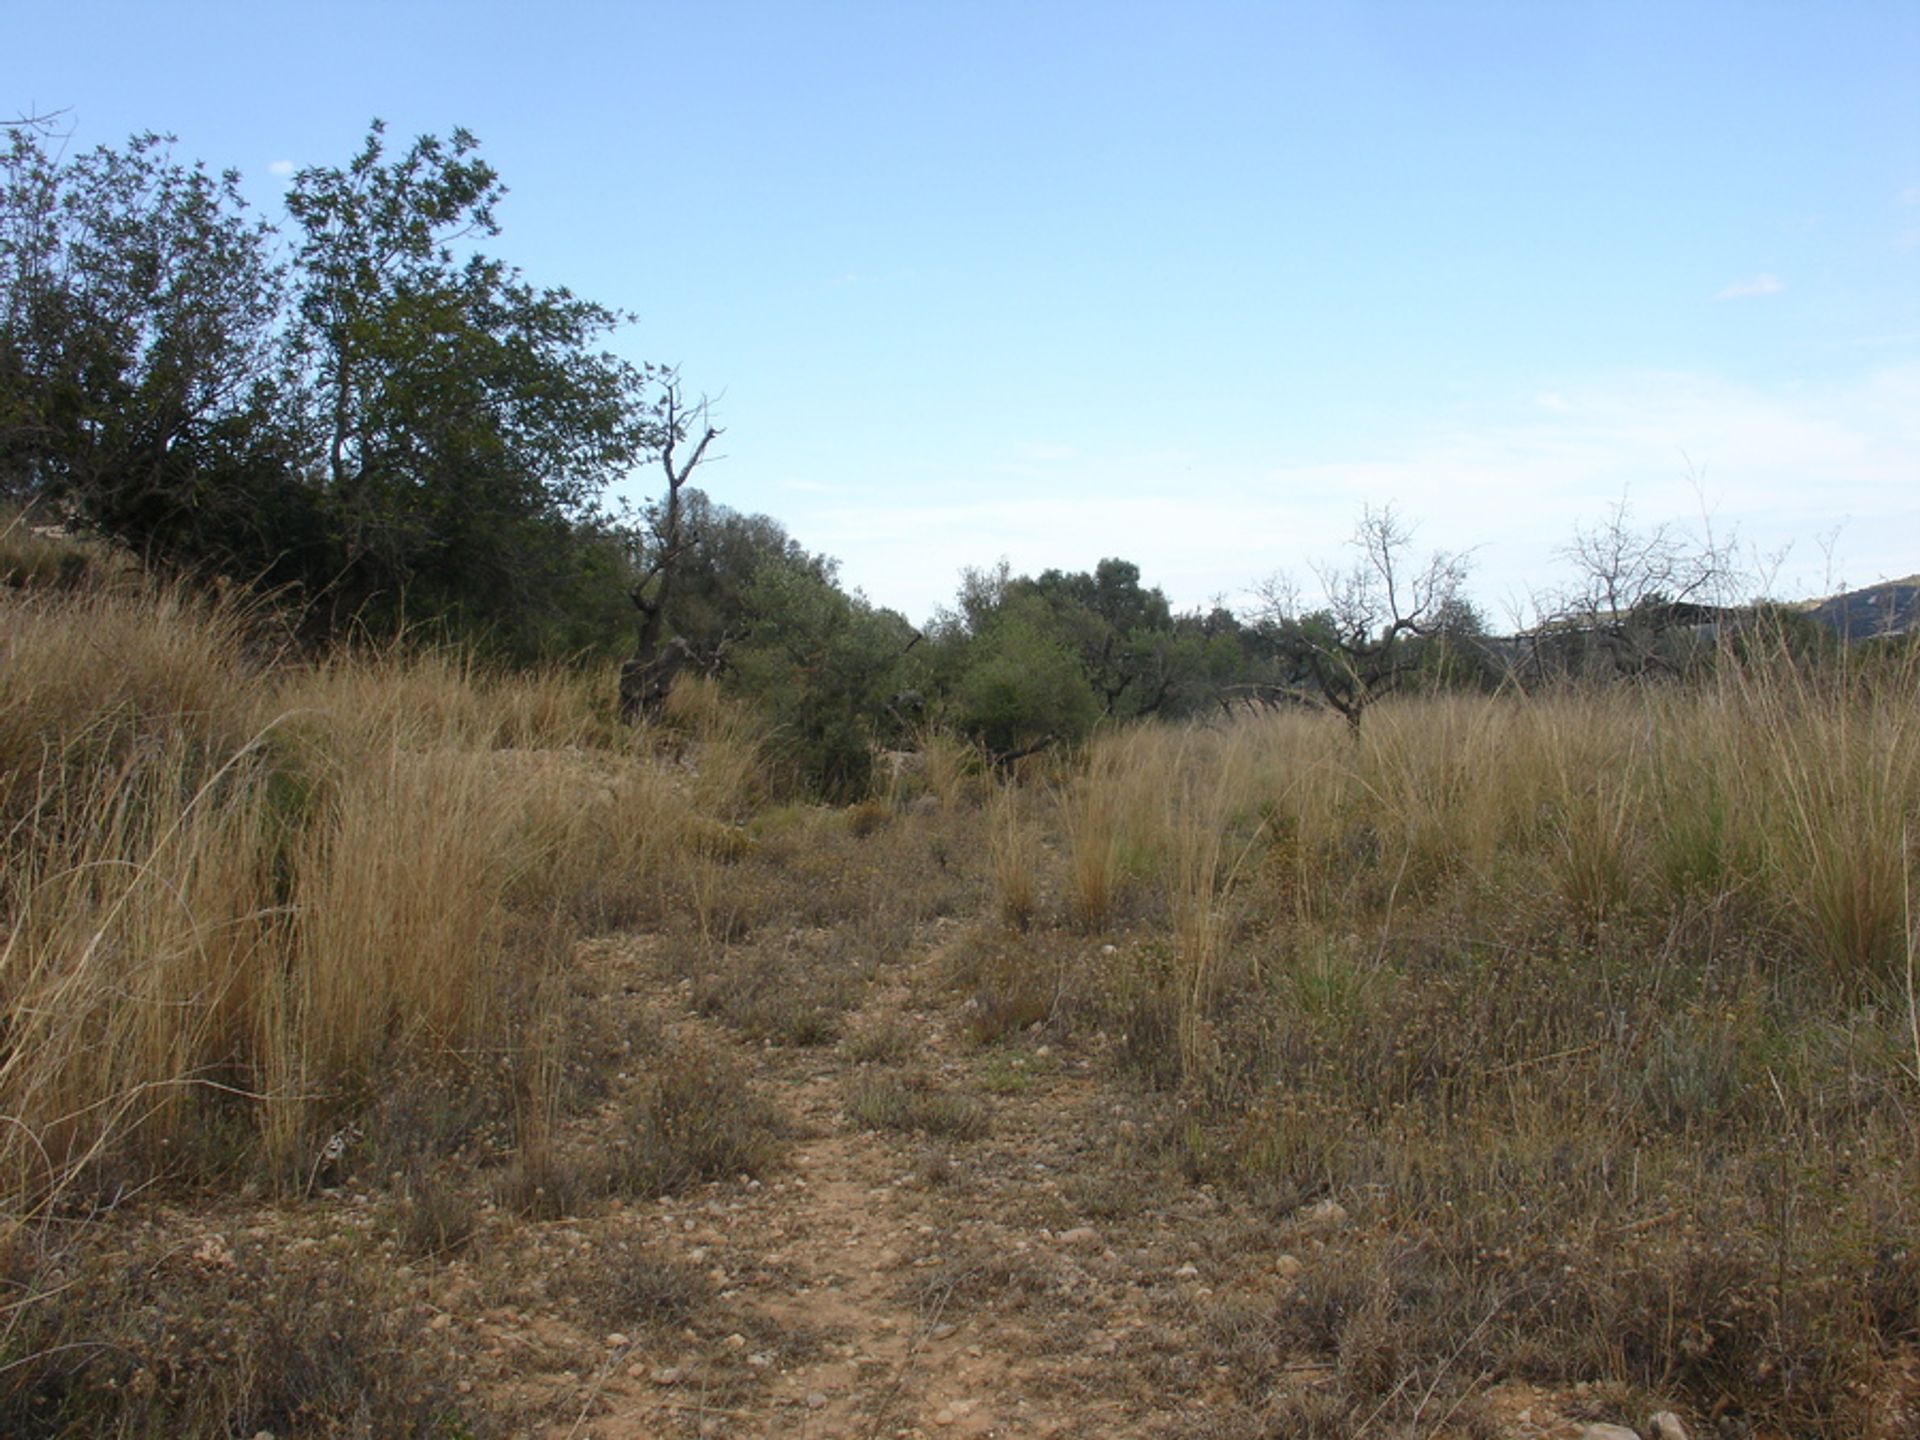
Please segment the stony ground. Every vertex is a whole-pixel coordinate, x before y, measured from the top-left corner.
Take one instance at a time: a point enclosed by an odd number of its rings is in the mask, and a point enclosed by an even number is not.
[[[1361,1434],[1505,1440],[1579,1440],[1594,1422],[1623,1419],[1620,1398],[1598,1386],[1548,1396],[1464,1375],[1443,1395],[1391,1396],[1378,1424],[1315,1424],[1312,1398],[1341,1384],[1333,1364],[1274,1352],[1272,1318],[1302,1303],[1315,1273],[1366,1237],[1334,1201],[1279,1216],[1186,1180],[1151,1158],[1152,1098],[1115,1073],[1112,1036],[1043,1021],[983,1043],[975,996],[954,984],[951,954],[970,926],[949,918],[921,926],[913,944],[864,980],[833,1044],[768,1044],[700,1013],[692,979],[662,957],[659,935],[611,937],[581,947],[573,999],[601,1038],[640,1035],[670,1053],[718,1052],[777,1113],[784,1143],[762,1176],[712,1181],[657,1200],[586,1198],[556,1219],[536,1220],[503,1198],[498,1170],[470,1175],[474,1233],[443,1253],[420,1254],[395,1241],[394,1181],[363,1164],[305,1202],[150,1215],[173,1266],[244,1276],[250,1253],[272,1252],[282,1284],[324,1284],[337,1265],[382,1271],[424,1346],[448,1358],[465,1405],[527,1440],[638,1440],[642,1437],[1153,1437],[1157,1440],[1250,1440]],[[624,1098],[648,1073],[638,1061],[599,1097],[558,1122],[559,1172],[616,1144]],[[924,1109],[902,1116],[870,1103],[873,1095],[909,1097]]]
[[[1106,1079],[1103,1035],[1057,1036],[1041,1025],[986,1046],[970,1034],[968,1000],[948,983],[939,925],[914,954],[881,970],[835,1046],[795,1047],[745,1041],[692,1009],[689,983],[664,976],[645,939],[590,945],[581,988],[603,1020],[730,1049],[784,1116],[791,1137],[782,1163],[763,1179],[717,1182],[662,1200],[589,1207],[584,1216],[538,1225],[493,1210],[472,1247],[446,1264],[416,1267],[423,1324],[469,1359],[473,1386],[540,1440],[662,1436],[1249,1436],[1267,1433],[1235,1367],[1249,1318],[1274,1312],[1352,1222],[1332,1203],[1289,1217],[1260,1216],[1137,1162],[1140,1124],[1127,1090]],[[1471,1425],[1437,1402],[1417,1433],[1577,1437],[1583,1428],[1530,1395],[1478,1392]],[[959,1106],[966,1137],[872,1127],[849,1112],[857,1094],[904,1078],[910,1093]],[[634,1276],[641,1302],[632,1324],[589,1302],[598,1276]],[[1272,1363],[1271,1387],[1306,1389],[1332,1382],[1324,1365]],[[573,1144],[603,1143],[595,1115],[574,1122]]]

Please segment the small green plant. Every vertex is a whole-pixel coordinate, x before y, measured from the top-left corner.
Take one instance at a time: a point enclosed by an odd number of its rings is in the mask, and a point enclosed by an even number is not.
[[[865,1128],[923,1134],[933,1138],[977,1139],[989,1130],[988,1110],[976,1098],[937,1088],[927,1076],[917,1075],[868,1075],[855,1082],[848,1104],[849,1117]]]

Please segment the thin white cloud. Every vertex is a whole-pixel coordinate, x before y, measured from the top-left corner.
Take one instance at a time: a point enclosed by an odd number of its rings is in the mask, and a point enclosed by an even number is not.
[[[294,161],[285,159],[280,159],[272,162],[267,166],[268,173],[276,177],[283,178],[290,177],[295,171]]]
[[[1831,566],[1818,552],[1818,539],[1852,516],[1835,562],[1851,577],[1911,573],[1920,563],[1913,500],[1920,474],[1920,365],[1889,367],[1841,384],[1750,387],[1699,374],[1651,373],[1561,383],[1516,398],[1517,410],[1425,434],[1408,445],[1326,461],[1249,465],[1196,454],[1174,474],[1125,454],[1089,454],[1062,464],[1040,484],[1016,475],[990,482],[986,466],[957,458],[943,491],[914,486],[852,504],[838,497],[782,517],[805,544],[841,558],[846,579],[916,619],[951,601],[960,569],[1005,555],[1017,571],[1089,569],[1106,555],[1130,558],[1182,608],[1218,594],[1239,598],[1278,569],[1306,577],[1315,560],[1340,561],[1361,505],[1392,503],[1417,529],[1415,548],[1473,552],[1473,591],[1504,624],[1504,598],[1546,593],[1567,579],[1559,551],[1580,527],[1595,525],[1626,495],[1636,524],[1700,526],[1706,514],[1722,539],[1731,531],[1757,556],[1790,551],[1787,565],[1761,584],[1786,597],[1818,593]]]
[[[1778,277],[1770,273],[1762,273],[1745,280],[1737,281],[1725,287],[1713,297],[1717,302],[1770,296],[1782,293],[1786,288],[1785,283]]]

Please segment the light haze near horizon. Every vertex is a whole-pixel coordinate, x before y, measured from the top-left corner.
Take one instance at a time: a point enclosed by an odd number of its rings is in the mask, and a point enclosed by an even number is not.
[[[875,601],[921,620],[952,598],[962,566],[1089,570],[1105,555],[1130,559],[1181,608],[1244,599],[1269,574],[1337,560],[1363,504],[1392,505],[1417,527],[1417,547],[1474,551],[1473,592],[1495,624],[1568,575],[1558,550],[1626,498],[1635,521],[1737,534],[1760,589],[1793,598],[1920,569],[1920,4],[725,4],[70,4],[14,7],[0,64],[0,111],[58,110],[70,151],[166,131],[182,156],[237,170],[266,214],[297,167],[346,164],[378,115],[396,151],[418,133],[472,129],[510,190],[491,249],[543,282],[639,315],[615,346],[634,359],[679,364],[687,387],[717,396],[724,458],[696,482],[725,505],[771,514]],[[637,502],[658,489],[659,472],[638,472],[625,492]]]

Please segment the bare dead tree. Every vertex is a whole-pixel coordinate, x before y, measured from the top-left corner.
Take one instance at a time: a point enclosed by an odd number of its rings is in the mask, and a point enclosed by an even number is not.
[[[1641,530],[1634,526],[1624,497],[1597,526],[1579,531],[1559,553],[1576,572],[1572,584],[1545,607],[1549,617],[1530,634],[1529,668],[1635,677],[1680,674],[1700,647],[1697,637],[1712,630],[1723,616],[1724,594],[1736,576],[1734,541],[1718,542],[1710,531],[1698,536],[1668,523]]]
[[[682,492],[722,432],[712,424],[708,399],[690,403],[682,395],[678,375],[668,374],[659,408],[661,442],[660,461],[668,483],[664,497],[649,510],[650,545],[647,568],[628,593],[639,615],[635,654],[621,666],[619,689],[621,718],[631,723],[659,709],[691,649],[681,637],[663,640],[676,574],[698,538],[685,527]],[[682,449],[696,433],[691,452]]]
[[[1310,609],[1292,579],[1279,575],[1262,587],[1263,621],[1280,655],[1295,668],[1295,685],[1340,714],[1357,735],[1366,709],[1398,686],[1421,660],[1413,641],[1436,634],[1450,612],[1468,571],[1465,557],[1436,551],[1419,567],[1409,564],[1413,529],[1390,509],[1367,507],[1350,543],[1357,556],[1352,566],[1315,569],[1321,595]]]

